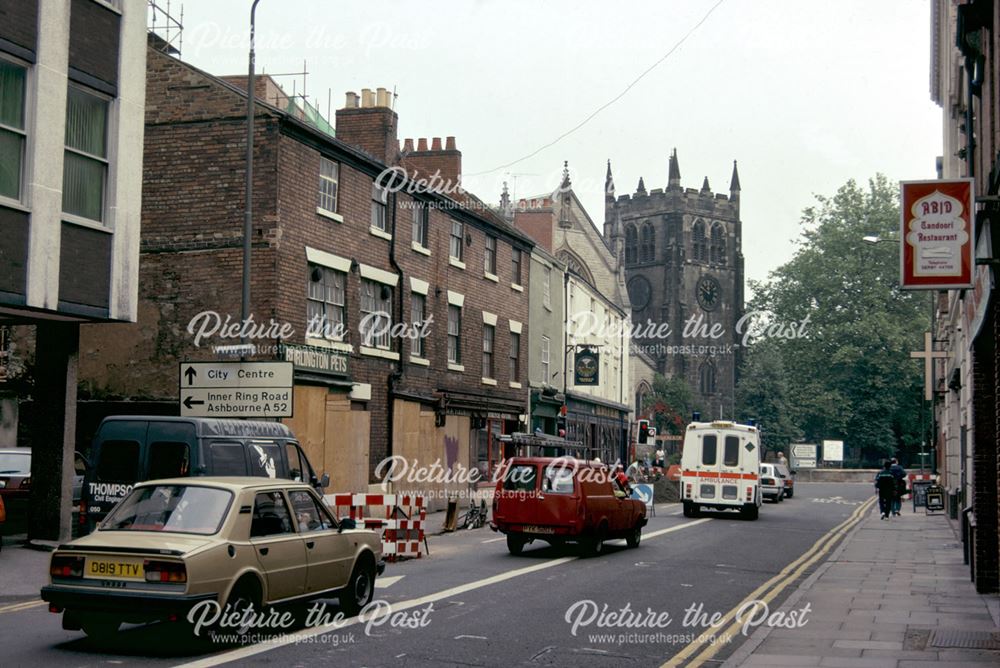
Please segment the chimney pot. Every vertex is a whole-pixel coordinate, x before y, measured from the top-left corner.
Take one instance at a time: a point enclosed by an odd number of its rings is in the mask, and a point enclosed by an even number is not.
[[[446,150],[457,150],[456,145],[456,140],[454,136],[450,136],[446,138]]]
[[[414,148],[413,138],[406,138],[404,141],[403,152],[409,153],[413,152]]]
[[[366,89],[362,89],[362,99],[361,106],[366,108],[375,106],[375,96],[374,92],[370,89],[364,88]]]
[[[431,150],[436,151],[442,151],[441,138],[435,137],[432,141],[432,145]]]
[[[380,86],[377,90],[377,106],[382,107],[388,107],[388,93],[386,89]]]
[[[345,108],[356,108],[358,105],[358,95],[352,91],[348,91],[346,94]]]
[[[425,138],[419,138],[418,141],[417,151],[428,151],[427,139]]]

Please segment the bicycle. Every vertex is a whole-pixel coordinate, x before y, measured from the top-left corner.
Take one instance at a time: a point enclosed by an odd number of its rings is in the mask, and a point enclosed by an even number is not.
[[[479,506],[475,505],[474,501],[470,501],[470,507],[467,513],[464,514],[462,528],[465,529],[475,529],[485,526],[487,519],[487,510],[485,500],[482,500]]]

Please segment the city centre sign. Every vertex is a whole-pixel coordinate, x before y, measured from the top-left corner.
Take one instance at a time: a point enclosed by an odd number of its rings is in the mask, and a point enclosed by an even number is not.
[[[188,417],[250,418],[264,418],[291,417],[293,413],[293,366],[291,362],[184,362],[179,365],[180,405],[180,415]]]

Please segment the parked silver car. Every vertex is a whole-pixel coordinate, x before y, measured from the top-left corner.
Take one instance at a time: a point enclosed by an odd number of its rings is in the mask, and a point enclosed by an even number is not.
[[[773,501],[777,503],[783,501],[785,494],[785,485],[784,480],[780,475],[776,468],[776,464],[766,463],[760,464],[760,486],[762,497]]]

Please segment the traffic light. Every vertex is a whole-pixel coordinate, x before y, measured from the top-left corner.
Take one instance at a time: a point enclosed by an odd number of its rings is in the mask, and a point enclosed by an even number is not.
[[[637,443],[642,444],[646,444],[649,436],[649,420],[645,419],[638,420]]]

